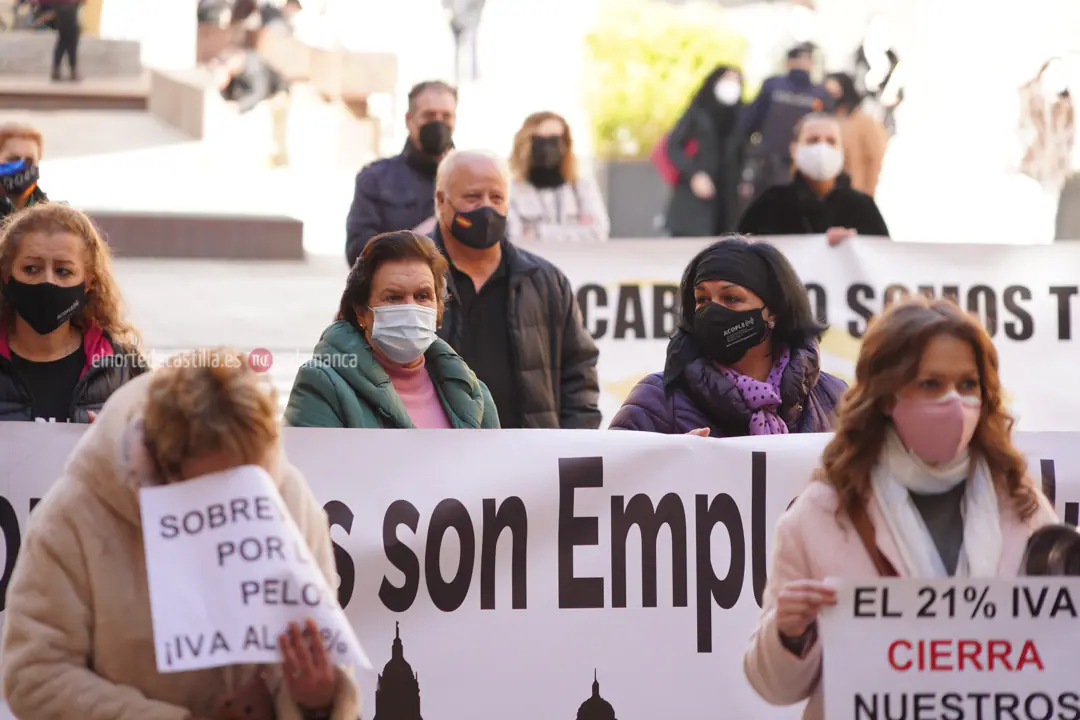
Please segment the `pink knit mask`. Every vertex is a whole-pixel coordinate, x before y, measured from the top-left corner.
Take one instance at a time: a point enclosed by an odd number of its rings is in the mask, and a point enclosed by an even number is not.
[[[906,447],[920,457],[924,462],[932,464],[948,462],[959,456],[968,446],[978,425],[981,413],[981,398],[974,396],[961,396],[954,390],[938,398],[929,400],[899,397],[891,415],[897,432]]]

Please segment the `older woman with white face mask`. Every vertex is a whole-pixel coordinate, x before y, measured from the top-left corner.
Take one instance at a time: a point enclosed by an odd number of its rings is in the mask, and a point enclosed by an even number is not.
[[[795,167],[792,183],[770,187],[747,209],[739,223],[739,233],[767,236],[825,234],[832,246],[857,234],[872,236],[888,236],[888,229],[873,198],[851,188],[850,180],[843,172],[845,158],[839,121],[831,115],[813,113],[803,118],[797,126],[791,152]]]
[[[498,414],[489,390],[452,348],[435,335],[445,309],[447,263],[432,240],[407,230],[378,235],[367,243],[348,277],[336,321],[326,330],[314,350],[313,359],[299,369],[285,413],[286,425],[307,427],[448,429],[453,428],[500,428]]]

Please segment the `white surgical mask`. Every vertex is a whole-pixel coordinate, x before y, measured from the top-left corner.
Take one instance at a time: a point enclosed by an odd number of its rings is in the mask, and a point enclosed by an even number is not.
[[[371,334],[372,341],[385,356],[395,363],[406,364],[413,362],[422,356],[435,340],[436,334],[437,313],[434,309],[418,305],[405,304],[373,307],[374,321]]]
[[[721,104],[728,105],[734,105],[741,99],[742,91],[742,87],[740,82],[735,80],[721,80],[714,86],[714,91],[716,98]]]
[[[841,172],[844,165],[844,154],[841,149],[823,142],[819,142],[808,145],[804,144],[797,147],[794,159],[795,164],[799,171],[811,179],[818,181],[825,181],[835,179]]]

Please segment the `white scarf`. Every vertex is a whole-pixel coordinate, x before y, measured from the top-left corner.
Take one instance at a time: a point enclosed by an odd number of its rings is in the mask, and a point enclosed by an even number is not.
[[[934,542],[909,493],[938,494],[954,489],[959,483],[969,481],[963,497],[962,513],[964,520],[963,544],[955,575],[959,577],[996,577],[1002,548],[1002,537],[996,492],[984,461],[974,461],[966,450],[954,460],[939,466],[929,466],[916,455],[905,448],[895,431],[890,427],[879,459],[871,474],[871,484],[886,524],[895,539],[899,553],[911,577],[938,578],[949,576]]]

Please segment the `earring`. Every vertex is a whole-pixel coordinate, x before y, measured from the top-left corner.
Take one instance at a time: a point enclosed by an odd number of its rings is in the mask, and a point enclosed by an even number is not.
[[[776,324],[774,320],[769,320],[771,321],[768,321],[767,325],[769,329],[774,329]]]

